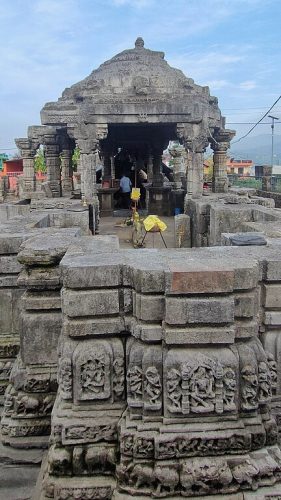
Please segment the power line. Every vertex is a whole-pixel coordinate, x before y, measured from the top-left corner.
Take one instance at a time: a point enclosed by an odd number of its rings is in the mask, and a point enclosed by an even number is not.
[[[239,142],[243,139],[247,137],[254,129],[268,114],[273,108],[281,98],[281,94],[276,101],[273,104],[266,112],[258,122],[254,124],[254,126],[243,136],[239,139],[233,142],[232,144],[238,143]]]
[[[230,122],[226,121],[227,124],[230,125],[253,125],[257,122]],[[269,125],[272,123],[268,122],[263,122],[265,123],[259,123],[259,125]],[[279,121],[278,124],[280,124]]]

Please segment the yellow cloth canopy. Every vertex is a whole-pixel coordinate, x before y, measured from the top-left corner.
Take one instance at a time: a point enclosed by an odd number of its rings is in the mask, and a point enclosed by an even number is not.
[[[155,215],[150,215],[143,220],[143,224],[144,226],[146,231],[148,232],[156,229],[162,232],[166,230],[167,229],[167,225],[162,221],[161,221],[159,217]]]

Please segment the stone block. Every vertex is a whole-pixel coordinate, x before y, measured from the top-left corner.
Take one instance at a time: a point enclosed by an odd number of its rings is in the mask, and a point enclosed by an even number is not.
[[[189,265],[183,264],[170,264],[170,274],[167,273],[166,294],[169,295],[175,294],[182,295],[182,294],[221,293],[231,292],[233,290],[234,280],[234,272],[231,270],[221,269],[219,265],[217,265],[216,269],[208,269],[206,265],[199,266],[193,263]]]
[[[11,333],[12,329],[12,315],[13,311],[12,304],[12,291],[10,290],[0,290],[0,312],[1,310],[0,319],[0,332],[3,333]]]
[[[20,272],[22,268],[22,267],[18,261],[16,255],[1,255],[0,258],[0,274],[16,274]]]
[[[141,339],[143,342],[150,343],[160,342],[161,341],[163,337],[162,326],[154,324],[149,324],[136,321],[131,328],[132,334],[135,338]]]
[[[22,315],[21,326],[21,356],[23,363],[33,364],[44,363],[48,364],[57,362],[57,348],[59,336],[61,331],[62,317],[60,312],[54,311],[50,313],[25,313]]]
[[[275,258],[277,259],[268,260],[267,263],[266,274],[265,279],[268,281],[281,281],[281,259]]]
[[[265,314],[264,318],[264,322],[266,325],[277,326],[281,326],[281,311],[266,311]]]
[[[61,309],[61,299],[60,292],[44,291],[40,293],[37,292],[33,293],[29,291],[24,293],[22,300],[23,307],[27,310],[44,310],[49,311],[47,310]]]
[[[212,327],[204,328],[179,328],[171,327],[168,325],[164,325],[163,332],[163,338],[166,343],[170,345],[207,344],[233,344],[235,339],[235,327],[220,327],[216,328]]]
[[[61,269],[58,267],[60,266],[52,267],[44,266],[46,267],[32,267],[28,269],[24,269],[19,275],[18,280],[18,285],[25,287],[30,290],[55,290],[61,288],[62,282]]]
[[[176,325],[198,323],[229,323],[233,322],[234,316],[234,303],[233,298],[185,298],[176,298],[168,297],[166,300],[166,311],[165,320],[167,323]]]
[[[58,264],[66,252],[69,245],[72,243],[73,239],[77,234],[77,229],[61,229],[60,232],[53,234],[48,231],[47,230],[45,239],[42,235],[27,240],[23,245],[18,255],[19,262],[28,266],[34,265],[43,266],[55,265]]]
[[[24,240],[28,237],[27,235],[13,234],[10,233],[6,234],[4,233],[0,235],[0,255],[14,254],[18,254],[21,245]]]
[[[121,258],[116,254],[110,254],[104,255],[86,255],[74,257],[71,262],[69,257],[67,260],[67,266],[62,261],[63,277],[64,286],[68,288],[89,288],[112,287],[118,287],[121,283]]]
[[[265,284],[263,288],[264,290],[264,305],[265,307],[270,309],[281,308],[281,284]]]
[[[101,290],[97,291],[91,290],[83,291],[63,289],[62,296],[62,308],[64,314],[70,317],[93,316],[105,316],[118,314],[119,310],[119,291],[115,289],[109,290]]]
[[[16,274],[14,275],[0,275],[0,288],[8,288],[17,287],[18,283],[18,275]]]
[[[142,269],[137,267],[133,269],[132,274],[133,272],[133,281],[134,287],[137,292],[144,293],[163,293],[165,289],[165,276],[163,267],[157,269],[156,265],[154,269],[149,269],[149,262],[147,262],[147,267]],[[150,257],[148,254],[147,261],[152,257]]]
[[[254,321],[235,321],[235,337],[238,338],[245,339],[258,336],[259,329],[258,322],[253,320]]]
[[[109,318],[81,319],[72,319],[64,318],[63,329],[64,335],[75,338],[84,337],[105,335],[112,334],[118,334],[125,330],[124,318],[117,316],[118,317]]]
[[[144,321],[162,321],[164,314],[165,300],[163,296],[147,295],[136,294],[135,301],[135,308],[134,312],[136,317]]]
[[[235,263],[234,276],[234,290],[247,290],[254,288],[258,285],[259,277],[259,265],[257,261],[239,260],[238,264]]]
[[[259,294],[257,289],[255,292],[243,293],[237,293],[234,295],[235,309],[235,318],[250,318],[254,316],[258,313],[259,305]]]
[[[184,214],[179,214],[174,217],[175,227],[175,244],[177,248],[187,248],[191,247],[191,241],[190,222],[190,218],[188,215]]]

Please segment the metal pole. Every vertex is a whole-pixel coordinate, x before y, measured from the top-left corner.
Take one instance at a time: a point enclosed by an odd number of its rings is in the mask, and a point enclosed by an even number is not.
[[[267,115],[272,119],[271,130],[272,128],[271,145],[271,166],[273,169],[274,159],[274,128],[275,120],[276,120],[280,119],[271,115]]]

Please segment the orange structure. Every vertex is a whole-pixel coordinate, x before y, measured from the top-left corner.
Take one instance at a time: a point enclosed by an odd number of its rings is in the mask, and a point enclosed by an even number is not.
[[[227,173],[230,174],[235,174],[243,176],[249,176],[251,173],[251,169],[253,166],[253,161],[251,160],[241,159],[229,158],[226,163],[227,167]]]

